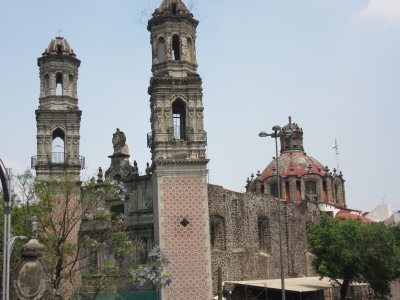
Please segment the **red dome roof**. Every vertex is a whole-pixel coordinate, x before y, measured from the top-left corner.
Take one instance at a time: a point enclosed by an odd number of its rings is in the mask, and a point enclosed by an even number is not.
[[[309,156],[307,156],[305,152],[299,151],[294,151],[292,152],[285,152],[280,155],[278,159],[279,175],[285,177],[289,175],[293,175],[302,176],[309,173],[324,176],[326,173],[325,167],[319,162],[315,159]],[[264,180],[272,176],[276,176],[276,159],[274,159],[261,174],[261,180]]]
[[[348,211],[344,210],[340,210],[335,216],[335,218],[341,217],[351,219],[357,219],[361,220],[362,223],[374,223],[373,221],[364,216],[360,215],[353,214]]]

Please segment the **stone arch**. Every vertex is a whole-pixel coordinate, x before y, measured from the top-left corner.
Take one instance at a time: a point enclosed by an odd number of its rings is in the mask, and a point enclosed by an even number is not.
[[[63,164],[65,161],[65,131],[59,127],[58,127],[53,130],[51,134],[52,138],[52,155],[51,159],[52,163],[57,164]]]
[[[159,63],[164,61],[166,57],[166,45],[164,37],[160,36],[157,40],[156,45],[156,52],[157,58]]]

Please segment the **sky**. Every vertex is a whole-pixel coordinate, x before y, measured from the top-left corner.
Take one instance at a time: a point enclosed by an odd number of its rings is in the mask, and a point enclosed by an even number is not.
[[[336,138],[339,146],[339,166],[346,181],[346,200],[350,208],[368,211],[381,203],[389,203],[394,211],[400,209],[398,189],[400,161],[400,136],[398,126],[400,83],[400,0],[304,0],[300,1],[278,0],[253,0],[249,1],[227,0],[185,0],[199,22],[196,44],[199,73],[203,80],[205,115],[205,128],[208,134],[209,182],[243,193],[247,177],[268,165],[275,153],[274,140],[257,137],[261,130],[270,131],[273,125],[287,125],[289,115],[304,130],[304,146],[307,153],[332,169],[337,166],[335,151],[331,148]],[[30,167],[30,157],[36,155],[36,129],[35,110],[38,106],[39,86],[39,73],[37,61],[51,40],[60,33],[69,43],[81,61],[78,85],[79,107],[83,111],[81,126],[81,155],[85,156],[87,167],[81,174],[85,179],[95,175],[98,167],[108,169],[113,150],[111,140],[116,127],[125,132],[133,160],[137,160],[140,171],[144,173],[146,162],[150,161],[150,152],[146,145],[146,135],[150,130],[150,116],[148,88],[151,72],[151,51],[149,33],[146,28],[148,19],[162,0],[92,0],[63,2],[50,0],[0,0],[0,119],[0,157],[17,175]]]

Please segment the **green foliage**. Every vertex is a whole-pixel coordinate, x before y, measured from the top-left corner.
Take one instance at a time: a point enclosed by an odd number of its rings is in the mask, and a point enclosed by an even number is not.
[[[348,285],[354,282],[368,282],[377,296],[384,296],[390,294],[390,281],[399,278],[400,256],[399,240],[394,233],[398,232],[398,228],[389,228],[385,225],[380,223],[366,224],[362,224],[360,220],[346,219],[335,219],[324,214],[321,216],[319,224],[308,224],[307,228],[308,240],[311,251],[315,256],[312,263],[317,273],[323,277],[327,277],[341,285],[341,292],[342,300],[346,296]]]
[[[124,218],[122,214],[111,213],[105,206],[105,200],[124,201],[126,193],[123,183],[107,180],[103,183],[99,184],[92,180],[82,183],[77,183],[67,174],[62,178],[52,179],[45,181],[38,180],[28,171],[23,174],[16,176],[16,185],[18,189],[18,198],[14,193],[12,200],[12,234],[17,235],[24,235],[31,238],[32,216],[36,216],[38,226],[39,240],[46,248],[46,257],[50,264],[53,288],[59,289],[66,280],[72,283],[77,270],[81,273],[82,277],[91,280],[92,292],[91,299],[95,299],[101,291],[121,280],[132,280],[131,269],[123,267],[121,262],[127,257],[138,257],[145,249],[145,245],[131,236],[125,229]],[[164,287],[171,282],[173,277],[161,274],[162,269],[168,261],[162,252],[150,252],[151,264],[140,266],[158,271],[151,278]],[[102,229],[99,236],[81,236],[78,243],[75,234],[83,224]],[[88,261],[92,257],[98,257],[98,252],[104,253],[105,248],[113,250],[113,256],[101,255],[101,263],[95,266],[85,263],[81,264],[82,259]],[[79,286],[73,286],[77,293],[83,292]],[[15,251],[15,257],[18,258],[18,247]],[[154,253],[162,255],[154,257]],[[4,207],[1,205],[0,213]]]

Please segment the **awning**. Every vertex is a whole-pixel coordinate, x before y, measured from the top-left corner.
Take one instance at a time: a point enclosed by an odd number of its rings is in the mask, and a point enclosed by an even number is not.
[[[333,285],[329,279],[327,278],[320,279],[320,277],[301,277],[297,278],[285,278],[285,290],[289,291],[298,292],[309,292],[327,289],[331,288],[339,285]],[[280,290],[281,288],[281,279],[267,279],[263,280],[237,281],[225,281],[224,284],[229,290],[228,285],[241,285]]]

